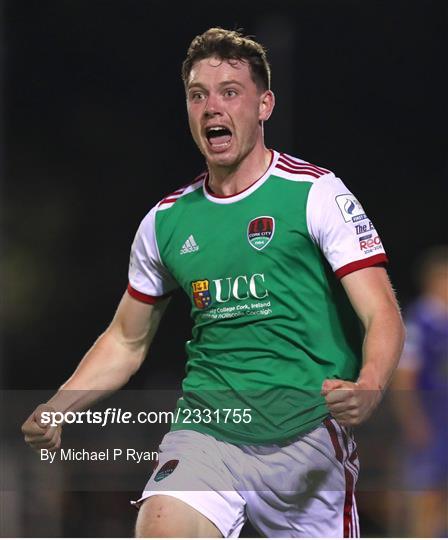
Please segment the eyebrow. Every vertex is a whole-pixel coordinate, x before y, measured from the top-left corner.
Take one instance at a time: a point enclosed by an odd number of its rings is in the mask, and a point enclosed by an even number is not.
[[[222,87],[230,85],[237,85],[241,87],[245,87],[242,83],[238,81],[233,79],[228,79],[230,80],[223,81],[217,86]],[[189,90],[193,88],[197,88],[206,89],[206,88],[203,83],[197,82],[193,82],[188,86],[188,90]]]

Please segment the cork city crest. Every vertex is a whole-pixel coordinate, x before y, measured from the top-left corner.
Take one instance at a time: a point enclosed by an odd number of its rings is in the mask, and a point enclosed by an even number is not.
[[[204,309],[210,306],[211,302],[211,296],[209,288],[209,280],[205,279],[200,280],[196,280],[191,283],[192,286],[193,298],[195,305],[198,309]]]
[[[252,247],[253,247],[257,250],[262,250],[268,245],[274,235],[275,227],[275,221],[273,217],[267,216],[261,216],[251,220],[248,226],[247,235],[248,240]]]

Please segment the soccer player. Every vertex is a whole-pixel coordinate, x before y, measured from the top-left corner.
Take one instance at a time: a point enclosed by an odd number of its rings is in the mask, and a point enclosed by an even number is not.
[[[160,460],[141,497],[135,534],[140,537],[237,537],[247,517],[262,535],[292,537],[358,536],[359,530],[354,493],[359,468],[352,428],[365,420],[378,404],[397,363],[402,348],[403,328],[399,310],[384,265],[387,260],[378,234],[358,201],[330,170],[265,147],[263,129],[274,108],[274,95],[270,88],[270,70],[263,46],[237,32],[213,27],[192,41],[182,68],[191,133],[208,167],[191,183],[166,196],[144,217],[132,245],[128,287],[110,326],[89,351],[73,375],[47,404],[38,407],[22,427],[26,439],[34,448],[59,446],[61,429],[43,427],[38,415],[47,408],[63,411],[88,407],[95,399],[124,385],[142,363],[172,292],[181,286],[191,300],[194,328],[188,345],[187,371],[173,426],[160,445]],[[66,396],[61,390],[82,390],[77,399]]]
[[[448,530],[448,386],[448,246],[434,246],[423,254],[419,266],[420,295],[406,310],[407,337],[402,357],[393,381],[395,410],[403,432],[403,447],[399,449],[402,480],[406,492],[399,498],[405,505],[407,532],[410,537],[446,537]]]

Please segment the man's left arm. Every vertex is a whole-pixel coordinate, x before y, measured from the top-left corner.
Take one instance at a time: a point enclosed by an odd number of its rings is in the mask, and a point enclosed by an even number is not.
[[[332,379],[324,380],[322,387],[322,394],[333,417],[341,424],[347,426],[356,426],[368,418],[379,403],[398,363],[403,347],[405,331],[397,301],[385,269],[381,267],[368,267],[351,273],[343,277],[341,281],[353,307],[365,327],[365,336],[363,346],[363,361],[358,380],[354,382]]]

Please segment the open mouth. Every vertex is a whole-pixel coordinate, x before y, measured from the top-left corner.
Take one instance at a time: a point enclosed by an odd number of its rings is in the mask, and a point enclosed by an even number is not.
[[[230,130],[223,126],[215,126],[206,129],[206,137],[211,147],[215,149],[223,149],[227,148],[230,144],[232,138],[232,134]]]

